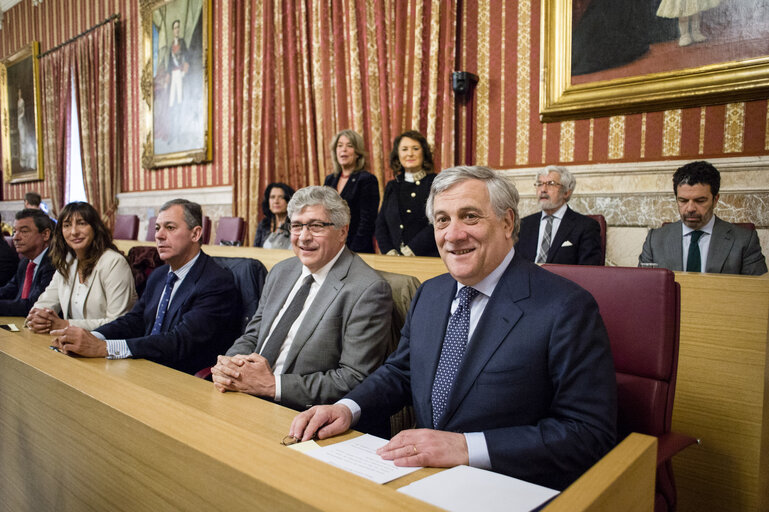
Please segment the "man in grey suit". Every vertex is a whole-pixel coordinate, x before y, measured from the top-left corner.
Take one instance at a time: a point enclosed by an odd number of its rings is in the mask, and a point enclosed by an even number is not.
[[[639,263],[653,263],[660,267],[676,271],[760,275],[768,271],[756,232],[724,221],[713,214],[719,199],[720,173],[712,164],[704,161],[696,161],[686,164],[677,170],[673,178],[673,185],[681,220],[649,231],[639,258]]]
[[[392,297],[389,285],[357,255],[345,247],[350,219],[349,207],[335,190],[329,187],[311,186],[297,191],[288,204],[288,215],[291,220],[291,244],[297,257],[279,263],[269,272],[257,311],[242,335],[212,369],[213,383],[219,391],[239,391],[270,399],[301,411],[316,404],[333,403],[355,387],[383,362],[387,348],[392,311]]]

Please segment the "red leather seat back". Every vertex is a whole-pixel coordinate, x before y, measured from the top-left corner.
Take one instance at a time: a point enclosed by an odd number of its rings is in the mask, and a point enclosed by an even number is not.
[[[155,242],[155,228],[157,217],[153,216],[148,219],[147,235],[145,239],[146,241],[150,241]]]
[[[139,219],[137,215],[116,215],[114,228],[113,231],[113,239],[130,240],[137,240],[139,224]]]
[[[597,302],[610,339],[618,384],[618,428],[620,436],[634,431],[657,436],[670,431],[678,356],[680,300],[680,290],[672,272],[666,269],[657,269],[561,265],[544,265],[546,269],[575,282],[590,292]]]
[[[203,216],[202,223],[202,228],[201,243],[208,244],[210,240],[211,230],[211,219],[207,216]]]
[[[220,217],[214,242],[214,245],[220,245],[221,241],[228,242],[237,242],[237,245],[242,245],[245,229],[245,221],[240,217]]]
[[[604,216],[600,214],[591,214],[586,216],[597,221],[600,227],[601,252],[602,256],[602,264],[605,264],[606,248],[606,242],[607,224]]]

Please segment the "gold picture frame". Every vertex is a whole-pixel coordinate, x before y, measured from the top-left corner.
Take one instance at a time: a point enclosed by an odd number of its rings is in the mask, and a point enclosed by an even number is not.
[[[38,58],[39,52],[39,42],[33,41],[7,59],[0,61],[0,122],[2,126],[3,171],[6,183],[17,183],[44,179],[44,170],[41,101],[41,89]]]
[[[141,0],[142,36],[142,69],[140,85],[143,102],[142,164],[146,169],[207,162],[212,160],[212,120],[211,79],[212,75],[211,48],[211,0]]]
[[[572,10],[576,0],[542,0],[541,33],[540,118],[544,122],[607,116],[742,101],[766,98],[769,91],[769,55],[674,70],[573,85],[572,77]]]

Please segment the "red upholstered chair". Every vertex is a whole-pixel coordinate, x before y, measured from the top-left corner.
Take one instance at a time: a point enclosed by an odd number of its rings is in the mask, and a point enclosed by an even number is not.
[[[593,215],[586,215],[595,220],[599,223],[600,229],[601,248],[602,260],[602,265],[605,265],[606,247],[606,238],[607,226],[606,221],[604,216],[600,214]]]
[[[208,244],[210,240],[211,232],[211,219],[207,216],[203,216],[202,223],[202,233],[201,240],[203,244]]]
[[[157,218],[156,216],[152,216],[148,220],[147,234],[145,240],[153,242],[155,241],[155,226]]]
[[[633,431],[658,437],[658,448],[655,511],[676,510],[676,495],[671,460],[671,456],[698,440],[671,431],[672,416],[678,361],[680,313],[680,289],[672,271],[660,269],[562,265],[547,264],[542,267],[573,281],[589,291],[597,302],[610,339],[616,374],[618,390],[618,440]]]
[[[240,217],[221,217],[219,221],[214,242],[214,245],[219,245],[223,243],[231,245],[242,245],[245,232],[245,221]]]
[[[113,238],[124,240],[137,240],[138,238],[139,219],[137,215],[117,215],[113,231]]]

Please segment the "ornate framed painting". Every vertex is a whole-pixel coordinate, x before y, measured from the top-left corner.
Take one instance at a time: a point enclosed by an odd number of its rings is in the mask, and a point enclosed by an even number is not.
[[[699,0],[695,2],[682,2],[674,0],[542,0],[540,114],[543,121],[554,121],[762,99],[769,95],[769,0]],[[691,12],[684,10],[684,5],[694,6]]]
[[[39,43],[35,41],[30,43],[10,57],[0,62],[0,94],[2,133],[3,169],[6,182],[15,183],[27,181],[42,180],[44,176],[41,113],[41,90],[38,59]]]
[[[210,161],[212,156],[211,137],[212,119],[211,86],[211,0],[142,0],[141,7],[142,31],[142,57],[141,88],[144,110],[142,157],[142,165],[146,168],[153,168],[198,163]]]

